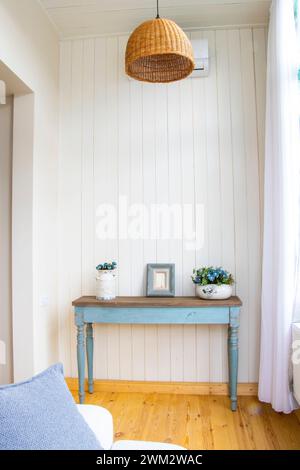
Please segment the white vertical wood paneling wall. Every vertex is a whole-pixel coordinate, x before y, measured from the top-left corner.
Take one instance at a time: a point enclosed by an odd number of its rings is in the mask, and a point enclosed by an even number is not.
[[[266,46],[266,33],[264,27],[243,29],[190,32],[192,38],[206,37],[209,41],[211,70],[208,78],[190,79],[167,85],[150,85],[128,80],[124,73],[124,54],[127,38],[122,36],[64,41],[61,45],[60,197],[60,281],[59,285],[60,321],[60,355],[67,376],[76,376],[76,338],[71,301],[79,296],[95,293],[95,265],[104,260],[117,260],[119,265],[118,288],[119,295],[143,295],[145,291],[145,265],[150,262],[176,262],[176,295],[193,295],[193,288],[190,278],[193,267],[205,264],[220,264],[232,272],[236,279],[236,291],[243,301],[241,318],[239,380],[243,382],[258,381],[261,261],[262,189],[263,173]],[[226,328],[219,326],[99,326],[95,326],[95,377],[101,379],[184,381],[226,381],[227,375]],[[117,206],[120,194],[126,196],[131,203],[203,204],[205,209],[205,243],[199,251],[189,251],[181,241],[129,240],[120,239],[101,241],[96,238],[96,207],[105,201]]]

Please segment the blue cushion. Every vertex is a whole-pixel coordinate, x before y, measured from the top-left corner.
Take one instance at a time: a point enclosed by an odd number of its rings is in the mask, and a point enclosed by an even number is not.
[[[16,384],[4,386],[0,386],[0,450],[102,450],[101,445],[94,434],[78,411],[74,400],[65,383],[62,364],[57,364],[29,380]]]

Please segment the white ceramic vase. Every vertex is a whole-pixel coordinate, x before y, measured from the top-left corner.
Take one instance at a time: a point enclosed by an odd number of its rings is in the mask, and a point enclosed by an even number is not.
[[[203,299],[212,300],[222,300],[230,298],[232,295],[232,287],[231,285],[223,284],[219,285],[211,284],[212,285],[207,285],[203,286],[197,285],[196,288],[196,295],[201,298]]]
[[[116,298],[116,275],[115,271],[111,270],[103,270],[97,271],[96,282],[96,298],[99,300],[111,300]]]

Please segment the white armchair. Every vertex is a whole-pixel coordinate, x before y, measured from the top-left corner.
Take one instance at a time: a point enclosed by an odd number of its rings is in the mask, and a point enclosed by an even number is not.
[[[96,436],[104,450],[185,450],[184,448],[176,445],[163,443],[139,441],[134,441],[122,440],[114,442],[113,419],[111,413],[103,407],[92,405],[77,405],[79,411]]]
[[[293,388],[294,396],[299,405],[300,405],[300,365],[299,361],[293,361]],[[292,331],[293,333],[293,341],[296,342],[300,342],[300,323],[295,323],[294,322]],[[295,347],[296,346],[300,343],[295,343]],[[295,350],[297,355],[297,357],[299,353]]]

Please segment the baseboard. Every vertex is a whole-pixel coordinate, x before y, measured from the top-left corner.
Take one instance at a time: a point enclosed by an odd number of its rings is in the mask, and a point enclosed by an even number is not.
[[[132,393],[163,393],[170,394],[193,395],[228,395],[228,383],[216,383],[172,382],[129,381],[109,380],[97,380],[94,381],[94,391],[97,392]],[[258,383],[238,383],[238,396],[257,396],[258,390]],[[78,380],[75,378],[66,378],[67,385],[71,391],[78,391]],[[87,391],[87,380],[85,383],[85,388]]]

